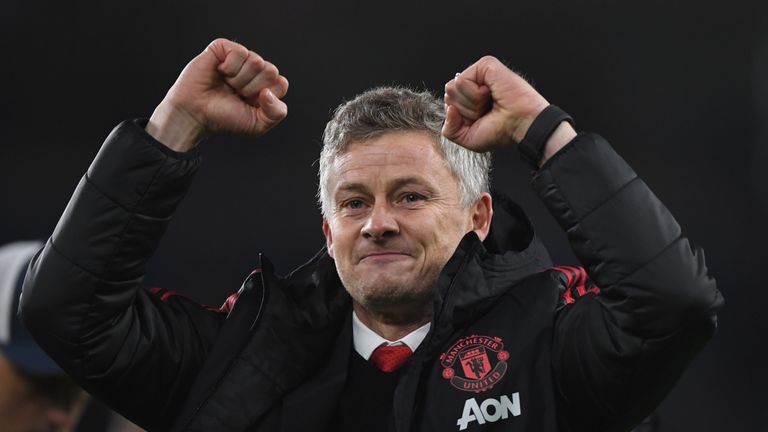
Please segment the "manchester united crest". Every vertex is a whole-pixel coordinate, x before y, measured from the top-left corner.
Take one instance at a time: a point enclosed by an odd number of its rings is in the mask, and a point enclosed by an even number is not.
[[[439,357],[443,368],[442,376],[449,381],[455,387],[461,390],[478,393],[488,390],[501,380],[507,370],[507,362],[509,354],[504,348],[502,338],[477,335],[473,335],[457,341],[444,353]]]

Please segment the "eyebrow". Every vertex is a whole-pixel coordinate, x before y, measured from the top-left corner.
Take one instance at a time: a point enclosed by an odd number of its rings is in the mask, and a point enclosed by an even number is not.
[[[417,185],[426,188],[429,192],[434,192],[434,190],[429,183],[422,178],[414,176],[410,176],[412,177],[407,177],[395,179],[391,184],[393,190],[401,189],[406,186],[413,185]]]
[[[417,185],[425,188],[430,192],[434,193],[434,188],[421,178],[414,176],[398,178],[388,184],[388,188],[395,190],[411,185]],[[368,193],[368,188],[363,183],[355,182],[350,182],[346,183],[342,183],[337,190],[337,194],[340,192],[353,192]]]
[[[336,195],[340,192],[358,192],[363,193],[367,192],[368,188],[361,183],[353,182],[348,183],[344,183],[339,186],[336,191]]]

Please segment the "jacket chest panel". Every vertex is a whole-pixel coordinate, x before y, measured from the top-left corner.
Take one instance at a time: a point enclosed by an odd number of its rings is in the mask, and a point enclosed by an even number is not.
[[[416,417],[421,419],[419,431],[531,431],[556,431],[556,387],[552,377],[551,356],[553,324],[558,288],[552,284],[523,284],[502,297],[472,325],[454,334],[441,348],[427,376]]]
[[[442,354],[438,362],[430,370],[422,401],[423,419],[421,430],[493,430],[497,427],[507,430],[533,430],[525,428],[534,425],[542,425],[542,417],[551,416],[554,420],[555,386],[552,378],[550,348],[551,332],[542,330],[534,339],[528,338],[524,344],[515,344],[512,335],[491,336],[494,331],[478,329],[477,334],[463,335]]]

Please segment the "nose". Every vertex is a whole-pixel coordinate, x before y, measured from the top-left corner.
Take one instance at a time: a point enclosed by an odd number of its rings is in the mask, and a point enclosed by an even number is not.
[[[395,235],[399,234],[399,225],[390,208],[385,205],[375,205],[369,214],[368,218],[362,228],[362,234],[365,238],[377,241],[382,240]]]

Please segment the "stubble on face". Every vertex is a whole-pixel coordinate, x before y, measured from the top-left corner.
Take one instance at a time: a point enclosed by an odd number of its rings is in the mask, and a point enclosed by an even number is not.
[[[389,325],[404,325],[423,321],[432,316],[432,305],[435,293],[437,279],[442,267],[435,267],[418,280],[406,282],[399,280],[388,280],[384,278],[346,278],[339,273],[341,281],[353,300],[379,321]]]

